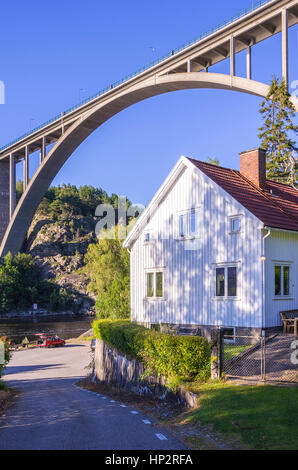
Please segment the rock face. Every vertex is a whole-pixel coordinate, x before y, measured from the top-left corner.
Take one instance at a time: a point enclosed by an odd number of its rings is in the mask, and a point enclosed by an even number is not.
[[[168,400],[173,401],[177,404],[186,406],[188,408],[192,408],[197,406],[197,395],[184,389],[183,387],[179,387],[176,394],[167,388],[165,378],[161,376],[160,377],[154,376],[143,378],[144,370],[144,365],[134,359],[129,359],[125,356],[121,354],[115,349],[111,347],[101,340],[96,339],[94,357],[93,380],[102,383],[112,384],[125,390],[131,391],[139,395],[148,395],[157,397],[161,400]]]
[[[72,216],[70,220],[53,220],[37,212],[29,228],[25,250],[29,255],[30,253],[36,265],[40,267],[43,279],[50,279],[58,285],[72,292],[75,296],[76,302],[79,306],[78,314],[94,314],[94,305],[95,299],[87,290],[89,279],[81,270],[84,265],[84,256],[87,251],[89,244],[96,242],[96,236],[94,232],[95,222],[92,217]]]

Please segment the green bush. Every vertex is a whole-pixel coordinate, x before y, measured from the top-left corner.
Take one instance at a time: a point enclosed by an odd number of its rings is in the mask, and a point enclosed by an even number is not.
[[[210,346],[207,340],[201,337],[195,336],[185,336],[171,335],[151,330],[126,320],[117,321],[107,320],[98,320],[93,323],[93,327],[96,337],[102,340],[130,358],[135,358],[144,363],[146,374],[157,374],[165,376],[171,380],[176,379],[191,381],[209,376],[210,366]]]
[[[6,337],[0,337],[0,377],[1,379],[2,373],[10,359],[10,353],[6,339]],[[4,358],[3,357],[2,359],[3,348],[4,350]],[[3,360],[3,358],[4,359],[4,363]]]

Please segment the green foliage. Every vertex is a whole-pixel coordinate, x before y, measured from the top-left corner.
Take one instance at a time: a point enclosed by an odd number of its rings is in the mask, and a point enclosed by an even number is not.
[[[18,202],[22,195],[23,191],[23,182],[21,180],[17,180],[16,183],[16,202]]]
[[[202,337],[192,336],[180,336],[161,333],[127,321],[98,320],[93,323],[94,335],[130,358],[135,358],[142,362],[145,366],[147,375],[158,374],[162,375],[168,378],[170,382],[175,383],[180,380],[185,380],[192,381],[201,377],[205,378],[210,376],[210,347],[208,341]]]
[[[270,89],[266,98],[262,103],[260,109],[264,122],[263,126],[259,129],[262,148],[266,150],[267,156],[267,178],[283,183],[295,186],[298,184],[298,169],[296,166],[296,161],[294,155],[298,150],[296,143],[289,135],[290,131],[295,136],[298,132],[298,126],[294,125],[291,118],[295,116],[295,109],[292,103],[284,80],[279,84],[278,80],[274,77],[271,84]]]
[[[10,252],[0,261],[0,313],[8,312],[14,310],[32,308],[33,303],[38,303],[40,307],[50,308],[52,310],[64,310],[73,307],[73,295],[62,288],[49,281],[42,280],[39,270],[33,261],[30,255],[20,253],[13,257]]]
[[[206,161],[207,163],[212,164],[216,166],[219,166],[220,164],[219,160],[216,158],[209,157]]]
[[[100,238],[96,244],[90,244],[84,259],[85,263],[84,271],[90,278],[88,289],[92,293],[96,294],[97,298],[95,306],[98,318],[110,318],[114,319],[121,318],[128,318],[130,310],[129,307],[130,287],[129,276],[129,253],[122,246],[122,241],[117,238],[113,239],[108,237]]]
[[[10,359],[10,353],[9,348],[7,342],[7,338],[5,337],[0,337],[0,355],[1,353],[0,360],[0,379],[5,368]],[[2,357],[1,358],[4,349],[4,357],[3,359]],[[4,361],[3,363],[3,360],[4,358]]]
[[[92,186],[82,186],[78,188],[76,186],[68,184],[68,185],[65,184],[57,187],[51,187],[46,193],[39,206],[38,211],[42,214],[47,215],[55,220],[71,219],[74,215],[89,216],[94,216],[96,207],[100,204],[110,204],[116,209],[118,201],[118,195],[112,194],[110,198],[107,193],[100,188],[95,188]]]

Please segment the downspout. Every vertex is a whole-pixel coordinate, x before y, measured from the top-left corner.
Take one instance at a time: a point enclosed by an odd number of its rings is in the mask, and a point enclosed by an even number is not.
[[[265,263],[266,259],[265,252],[265,239],[271,235],[271,229],[267,227],[263,227],[268,230],[267,234],[266,235],[262,237],[262,253],[261,257],[262,263],[262,332],[265,328]]]

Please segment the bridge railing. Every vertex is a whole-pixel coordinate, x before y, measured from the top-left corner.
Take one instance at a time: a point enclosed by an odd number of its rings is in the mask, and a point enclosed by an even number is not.
[[[213,28],[201,34],[200,36],[185,43],[181,46],[176,48],[132,73],[106,87],[93,95],[81,101],[58,115],[29,131],[0,148],[0,152],[46,126],[66,116],[70,113],[91,101],[103,95],[112,89],[117,87],[155,66],[162,63],[163,61],[195,44],[211,35],[236,21],[253,12],[259,8],[271,2],[273,0],[261,0],[253,2],[253,7],[240,11],[240,13],[232,17],[224,22],[219,24]]]

